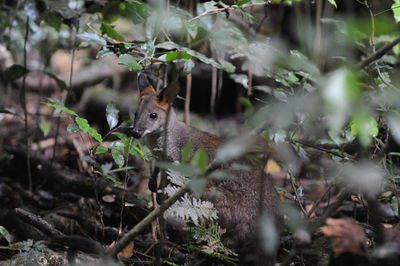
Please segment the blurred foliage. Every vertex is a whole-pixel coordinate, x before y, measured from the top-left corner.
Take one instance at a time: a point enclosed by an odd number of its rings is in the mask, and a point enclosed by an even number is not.
[[[398,197],[399,153],[394,147],[400,144],[400,114],[399,43],[365,67],[359,67],[361,62],[399,36],[400,0],[393,0],[392,8],[384,12],[375,11],[368,5],[369,1],[359,1],[360,16],[346,17],[336,13],[318,22],[329,34],[323,34],[318,46],[316,30],[314,26],[295,27],[297,44],[287,43],[281,38],[267,36],[262,32],[251,33],[231,20],[228,10],[237,12],[240,18],[251,25],[260,19],[260,13],[246,9],[246,5],[261,5],[264,1],[210,1],[68,0],[29,0],[25,1],[3,1],[0,5],[0,43],[9,49],[17,62],[0,73],[1,80],[4,84],[14,82],[29,72],[42,71],[56,50],[90,47],[98,52],[96,57],[117,56],[119,64],[132,71],[147,70],[167,65],[176,66],[186,76],[201,62],[218,69],[231,73],[229,77],[253,97],[240,99],[246,110],[245,115],[247,122],[239,129],[240,137],[233,137],[217,150],[215,161],[210,161],[205,152],[200,150],[189,160],[191,147],[184,149],[181,164],[163,163],[158,165],[193,178],[191,189],[200,194],[205,185],[206,177],[222,178],[226,173],[209,170],[214,166],[242,156],[253,143],[254,134],[260,134],[270,141],[290,143],[301,158],[302,145],[299,141],[305,140],[318,145],[328,144],[332,153],[328,153],[336,163],[338,170],[333,176],[341,176],[336,182],[368,196],[377,196],[381,191],[393,190],[392,194],[386,193],[385,200],[392,202]],[[119,140],[108,147],[103,145],[104,138],[88,121],[69,108],[61,100],[52,100],[49,106],[64,112],[74,119],[68,132],[86,132],[100,144],[95,148],[94,153],[111,152],[115,167],[110,163],[101,165],[87,157],[96,167],[97,173],[118,184],[115,172],[128,170],[127,155],[133,155],[148,160],[149,156],[141,144],[121,133],[114,132],[120,123],[116,107],[110,104],[105,112],[111,133]],[[30,34],[26,47],[29,52],[38,51],[40,60],[31,60],[25,67],[22,62],[26,23]],[[302,221],[289,226],[293,232],[304,230],[303,221],[291,211],[287,210],[295,221]],[[62,90],[67,90],[67,84],[53,73],[46,72]],[[46,120],[41,120],[40,129],[46,135],[51,127]],[[328,0],[330,8],[340,9],[343,1]],[[293,175],[297,175],[298,167],[293,167]],[[398,202],[393,204],[398,214]],[[271,2],[301,2],[301,1],[276,1]],[[350,145],[356,146],[355,150],[348,149]],[[386,186],[384,180],[395,187]],[[297,165],[295,160],[288,164]],[[252,85],[251,79],[258,81]]]

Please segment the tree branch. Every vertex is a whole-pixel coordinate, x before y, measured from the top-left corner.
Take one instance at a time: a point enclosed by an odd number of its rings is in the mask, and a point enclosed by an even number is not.
[[[367,66],[374,61],[379,59],[391,50],[393,47],[399,43],[400,43],[400,37],[397,38],[372,54],[362,61],[357,64],[358,67],[363,68]]]
[[[155,209],[150,213],[142,220],[122,237],[108,252],[114,258],[129,242],[133,240],[134,237],[161,215],[171,206],[186,193],[189,192],[189,188],[186,186],[179,190],[171,197],[164,201],[162,205],[156,209]]]

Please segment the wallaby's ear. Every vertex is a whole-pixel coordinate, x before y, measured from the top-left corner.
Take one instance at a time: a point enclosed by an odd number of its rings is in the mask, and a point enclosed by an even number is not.
[[[173,81],[165,88],[159,91],[158,96],[158,102],[162,105],[171,105],[174,100],[179,92],[179,82],[177,81]]]
[[[137,83],[140,93],[140,95],[141,97],[147,95],[152,94],[156,92],[153,86],[150,82],[146,73],[139,73],[137,79]]]

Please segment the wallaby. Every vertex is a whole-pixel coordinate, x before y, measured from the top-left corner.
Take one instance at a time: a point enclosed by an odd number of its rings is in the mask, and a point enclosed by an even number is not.
[[[213,202],[218,212],[218,224],[227,230],[225,242],[228,246],[243,252],[248,252],[249,248],[253,254],[256,241],[256,235],[255,220],[260,208],[279,221],[278,209],[279,201],[274,187],[271,181],[263,171],[229,170],[229,165],[223,167],[235,176],[235,178],[219,180],[208,180],[206,191],[215,190],[219,192]],[[147,144],[155,156],[163,160],[180,161],[181,151],[189,141],[193,143],[193,150],[204,149],[208,154],[211,161],[214,157],[215,151],[222,142],[220,138],[216,136],[189,126],[179,120],[171,106],[179,90],[177,84],[171,84],[163,89],[156,91],[145,74],[139,74],[138,79],[138,87],[140,91],[140,101],[135,116],[133,130],[133,136],[137,138],[146,137]],[[247,159],[243,158],[236,161],[242,164],[247,164],[254,167],[258,165]],[[262,205],[260,203],[260,193],[263,189]],[[164,153],[165,137],[167,135],[166,150]],[[165,129],[167,115],[169,120]],[[260,184],[264,184],[261,190]]]

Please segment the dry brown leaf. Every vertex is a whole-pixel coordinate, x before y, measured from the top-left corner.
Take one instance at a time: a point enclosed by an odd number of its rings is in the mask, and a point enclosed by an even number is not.
[[[131,258],[133,254],[134,250],[134,243],[132,242],[130,242],[122,251],[118,253],[119,258],[120,257],[127,258]]]
[[[363,229],[358,225],[357,221],[351,218],[337,219],[329,218],[325,221],[327,225],[320,228],[322,232],[327,236],[331,238],[331,245],[333,252],[337,255],[344,253],[351,253],[359,255],[365,255],[367,248],[367,237],[366,237]]]

